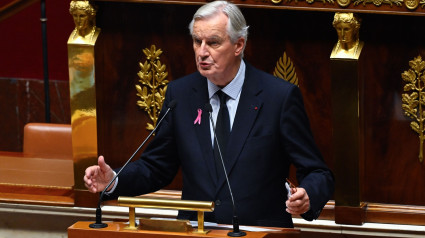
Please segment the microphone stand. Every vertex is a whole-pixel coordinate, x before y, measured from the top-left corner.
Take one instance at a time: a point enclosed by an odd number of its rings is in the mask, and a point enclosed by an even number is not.
[[[206,109],[209,113],[210,120],[213,126],[214,137],[217,147],[223,168],[226,180],[229,190],[231,197],[233,208],[233,216],[232,220],[233,226],[233,231],[229,232],[228,231],[228,236],[233,237],[239,237],[246,236],[246,232],[240,231],[239,226],[239,222],[236,210],[236,206],[234,200],[234,199],[227,172],[225,168],[224,162],[221,151],[215,131],[216,131],[216,127],[212,117],[212,108],[211,104],[208,103],[205,107],[206,107]]]
[[[103,197],[107,190],[116,179],[121,172],[130,162],[139,151],[155,132],[163,120],[169,112],[171,110],[175,107],[177,101],[173,100],[168,104],[168,108],[164,115],[159,121],[156,126],[130,157],[112,179],[105,188],[100,195],[98,205],[96,209],[96,222],[89,225],[90,228],[104,228],[108,226],[106,223],[102,223],[102,215],[101,204],[103,201]]]

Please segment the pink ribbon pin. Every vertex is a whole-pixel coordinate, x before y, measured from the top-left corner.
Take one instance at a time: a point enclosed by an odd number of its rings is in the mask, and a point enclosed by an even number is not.
[[[201,120],[202,110],[200,109],[198,109],[198,114],[196,120],[195,119],[194,124],[198,123],[200,125],[201,124]]]

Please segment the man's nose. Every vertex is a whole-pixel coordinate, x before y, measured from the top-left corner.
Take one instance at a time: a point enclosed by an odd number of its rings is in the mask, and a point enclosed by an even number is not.
[[[208,56],[209,56],[209,52],[208,47],[205,43],[206,42],[202,42],[202,43],[199,48],[199,55],[203,57]]]

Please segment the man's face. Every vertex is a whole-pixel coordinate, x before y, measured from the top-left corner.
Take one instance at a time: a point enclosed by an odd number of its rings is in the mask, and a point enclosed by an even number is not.
[[[340,43],[349,43],[354,41],[355,40],[354,37],[355,35],[354,28],[351,24],[342,22],[339,22],[335,27],[336,30],[340,41],[342,42]]]
[[[225,86],[234,78],[239,68],[240,62],[240,55],[242,51],[244,43],[244,39],[240,38],[236,43],[232,43],[227,32],[227,24],[228,18],[225,14],[221,13],[218,15],[204,19],[199,19],[194,22],[193,29],[193,46],[195,54],[197,68],[199,72],[210,80],[215,84],[219,86]]]

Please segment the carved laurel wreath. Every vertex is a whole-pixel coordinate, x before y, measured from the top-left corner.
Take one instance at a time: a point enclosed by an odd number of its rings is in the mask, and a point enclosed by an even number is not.
[[[424,130],[425,112],[425,90],[424,92],[425,84],[425,63],[419,54],[419,56],[410,61],[409,60],[410,69],[402,73],[402,78],[406,83],[404,87],[404,91],[408,93],[402,94],[402,109],[404,110],[404,114],[414,120],[410,123],[410,127],[419,135],[419,160],[422,164],[423,160],[423,144],[425,136],[424,137],[425,128]]]
[[[166,72],[166,66],[162,64],[159,57],[162,53],[161,49],[156,50],[156,46],[152,45],[150,49],[144,49],[143,52],[146,55],[147,59],[143,64],[139,63],[141,69],[138,73],[140,80],[141,85],[136,84],[137,96],[141,97],[137,102],[138,106],[146,111],[152,123],[147,123],[147,130],[152,130],[155,128],[159,113],[161,109],[165,96],[166,89],[169,81],[167,80],[168,72]]]

